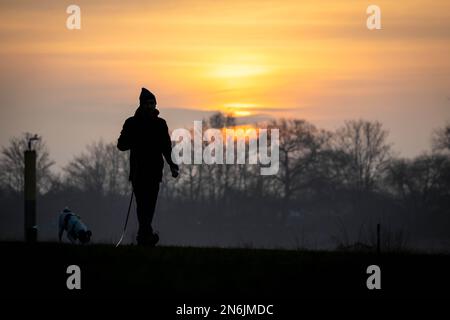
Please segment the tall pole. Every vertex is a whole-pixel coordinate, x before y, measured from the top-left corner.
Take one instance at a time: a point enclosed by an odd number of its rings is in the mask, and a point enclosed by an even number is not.
[[[31,150],[31,142],[38,139],[37,135],[28,140],[28,149],[24,153],[25,166],[24,171],[24,207],[25,215],[24,219],[25,237],[25,241],[29,243],[33,243],[37,241],[36,209],[36,151]]]

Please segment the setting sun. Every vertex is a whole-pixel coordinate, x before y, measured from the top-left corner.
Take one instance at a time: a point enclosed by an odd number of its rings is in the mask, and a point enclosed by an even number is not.
[[[251,113],[248,111],[246,111],[238,110],[234,112],[234,115],[238,117],[243,116],[249,116]]]
[[[262,66],[256,65],[232,64],[227,65],[223,65],[218,67],[214,70],[212,74],[217,77],[222,78],[238,78],[261,75],[268,72],[268,68]]]
[[[259,104],[243,103],[228,103],[223,105],[225,106],[222,109],[224,113],[234,115],[232,116],[239,117],[249,116],[253,113],[250,111],[259,108]]]

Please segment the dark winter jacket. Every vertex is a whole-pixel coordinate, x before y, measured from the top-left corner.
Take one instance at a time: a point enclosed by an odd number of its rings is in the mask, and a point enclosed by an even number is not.
[[[118,149],[122,151],[130,150],[130,180],[134,183],[157,181],[162,181],[162,173],[164,165],[163,156],[170,166],[174,165],[171,158],[171,142],[166,121],[158,116],[159,111],[155,109],[146,109],[140,106],[136,111],[134,116],[127,119],[124,124],[117,145]]]

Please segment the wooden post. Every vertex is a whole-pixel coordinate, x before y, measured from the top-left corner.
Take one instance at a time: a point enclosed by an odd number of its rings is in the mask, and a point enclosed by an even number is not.
[[[25,241],[29,243],[33,243],[37,241],[36,209],[36,152],[33,150],[26,150],[24,153],[25,160],[24,181],[24,195],[25,201],[24,205],[25,215],[24,219],[25,235]]]

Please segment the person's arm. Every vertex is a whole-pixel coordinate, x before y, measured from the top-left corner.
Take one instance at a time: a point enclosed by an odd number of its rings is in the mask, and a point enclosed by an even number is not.
[[[132,127],[131,118],[130,118],[125,121],[120,136],[118,139],[117,148],[121,151],[126,151],[132,148]]]
[[[165,121],[163,119],[163,137],[162,152],[165,159],[168,164],[169,164],[171,172],[173,177],[177,177],[179,173],[179,169],[178,165],[174,163],[171,157],[172,149],[172,144],[171,139],[169,133],[168,127]]]

